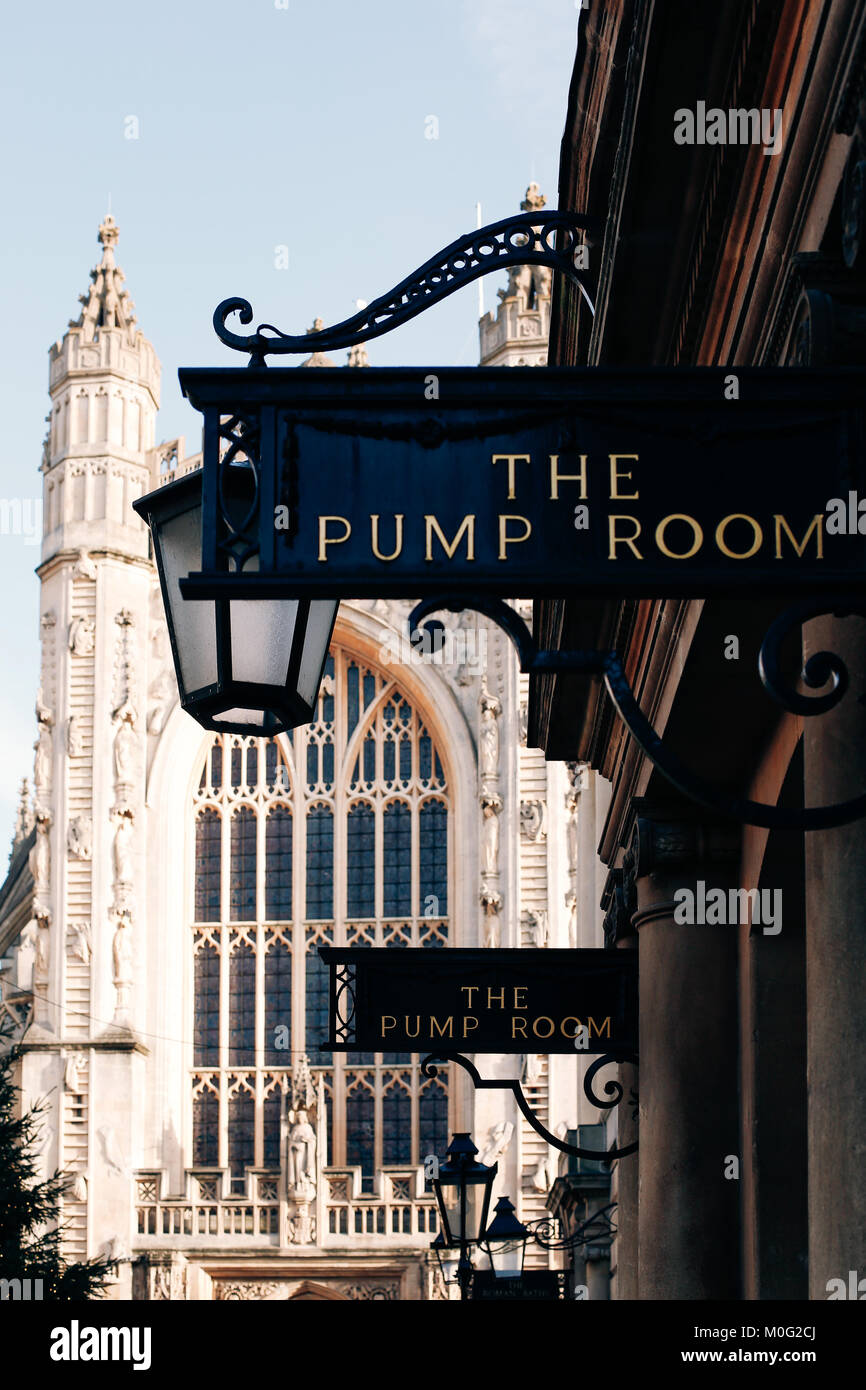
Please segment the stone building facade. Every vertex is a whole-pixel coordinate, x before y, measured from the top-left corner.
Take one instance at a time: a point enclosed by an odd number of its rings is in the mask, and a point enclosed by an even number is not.
[[[422,1160],[444,1150],[453,1131],[468,1129],[525,1221],[541,1217],[559,1166],[508,1097],[473,1092],[463,1074],[422,1077],[418,1055],[332,1055],[322,1050],[327,1004],[320,944],[548,947],[600,943],[599,887],[592,853],[603,794],[595,778],[526,747],[527,687],[504,635],[473,614],[448,618],[443,651],[418,654],[404,642],[409,600],[342,604],[314,724],[270,742],[207,734],[179,708],[156,573],[132,500],[200,465],[181,439],[157,444],[160,360],[137,325],[115,254],[118,229],[109,215],[98,230],[102,256],[79,314],[50,352],[50,426],[43,453],[44,535],[41,563],[41,681],[36,703],[34,786],[24,791],[7,880],[0,892],[0,1004],[21,1043],[22,1102],[49,1097],[42,1137],[43,1169],[68,1173],[63,1209],[70,1258],[110,1257],[120,1299],[415,1299],[445,1297],[428,1255],[437,1220]],[[549,275],[516,271],[481,326],[482,360],[493,365],[545,361],[550,306]],[[527,1096],[550,1130],[562,1133],[580,1124],[577,1057],[479,1058],[484,1075],[522,1075]],[[528,1261],[540,1266],[559,1258],[534,1247]],[[346,369],[364,369],[366,354],[355,349]],[[318,353],[304,366],[334,365]]]

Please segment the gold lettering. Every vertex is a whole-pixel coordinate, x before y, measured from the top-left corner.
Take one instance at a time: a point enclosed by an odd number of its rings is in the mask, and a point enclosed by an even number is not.
[[[386,1032],[396,1027],[397,1018],[393,1016],[383,1015],[381,1022],[381,1036],[384,1037]],[[388,1020],[388,1024],[386,1028],[386,1020]]]
[[[432,542],[434,532],[449,559],[453,558],[458,545],[466,531],[467,551],[466,557],[467,561],[474,561],[474,527],[475,517],[473,513],[465,516],[452,542],[448,542],[435,515],[425,515],[426,539],[425,561],[432,561]]]
[[[581,454],[580,459],[580,472],[572,475],[559,474],[558,467],[559,455],[549,455],[550,469],[550,500],[559,500],[558,487],[559,483],[572,481],[580,483],[580,491],[579,496],[582,501],[587,500],[587,482],[586,475],[587,455]]]
[[[703,542],[703,530],[695,519],[685,514],[672,514],[662,519],[656,528],[655,537],[656,543],[660,551],[669,558],[678,559],[687,559],[692,557],[700,548]],[[668,523],[679,520],[688,524],[692,529],[694,540],[690,549],[682,553],[673,552],[667,545],[664,538]]]
[[[775,558],[782,558],[781,551],[781,534],[783,530],[790,541],[798,557],[802,557],[813,530],[816,530],[817,559],[823,559],[823,526],[824,516],[822,512],[814,515],[812,520],[803,538],[802,543],[798,544],[784,516],[774,513],[775,533]]]
[[[371,542],[373,554],[377,559],[387,562],[392,561],[398,557],[401,552],[403,543],[403,514],[395,514],[395,550],[389,555],[382,554],[379,547],[379,514],[371,514]]]
[[[549,1038],[553,1033],[555,1029],[555,1025],[553,1019],[547,1016],[542,1016],[534,1020],[532,1025],[533,1031],[537,1037],[544,1038]],[[540,1031],[539,1026],[542,1023],[549,1023],[550,1027],[547,1031]]]
[[[618,489],[618,483],[625,480],[634,481],[630,470],[621,472],[618,467],[618,461],[622,459],[639,460],[639,456],[635,454],[609,454],[610,470],[610,500],[636,500],[640,496],[638,491],[628,494],[621,493]]]
[[[504,988],[498,991],[494,991],[490,986],[487,990],[487,1008],[493,1008],[493,1002],[494,996],[498,1001],[498,1007],[505,1008],[505,992]]]
[[[514,1016],[511,1021],[512,1023],[512,1041],[518,1036],[518,1027],[520,1030],[520,1036],[527,1039],[527,1020]]]
[[[763,538],[762,529],[756,520],[750,516],[743,514],[730,514],[719,522],[715,532],[716,544],[723,554],[730,558],[741,559],[747,559],[754,555],[761,546]],[[735,552],[727,546],[724,536],[728,523],[739,518],[747,523],[753,528],[754,541],[750,549],[742,553]]]
[[[566,1037],[575,1038],[582,1027],[581,1021],[576,1016],[568,1016],[560,1021],[560,1032]],[[569,1033],[564,1026],[569,1022],[574,1022],[576,1026],[574,1032]]]
[[[434,1037],[434,1028],[439,1037],[447,1036],[449,1037],[453,1036],[452,1030],[453,1028],[453,1016],[448,1018],[440,1025],[435,1017],[431,1016],[430,1038]]]
[[[409,1016],[404,1016],[404,1024],[407,1037],[418,1037],[420,1032],[420,1015],[416,1015],[416,1027],[414,1032],[411,1031],[409,1027]]]
[[[507,496],[509,500],[514,500],[516,495],[515,490],[515,462],[522,462],[531,463],[531,456],[527,454],[497,454],[491,456],[492,466],[503,460],[507,461],[508,471],[508,491]]]
[[[319,547],[318,558],[319,562],[327,562],[326,547],[329,545],[346,542],[351,534],[351,525],[347,518],[340,516],[329,516],[319,515]],[[342,537],[327,537],[327,524],[332,521],[341,522],[345,529]]]
[[[477,1018],[464,1015],[463,1024],[463,1037],[466,1038],[468,1032],[476,1030],[479,1027]]]
[[[617,544],[625,544],[630,548],[638,560],[643,559],[634,542],[641,533],[641,525],[637,518],[628,515],[618,514],[612,514],[608,516],[609,528],[609,548],[608,559],[613,560],[617,559],[616,548]],[[627,521],[632,523],[635,528],[631,536],[618,536],[616,524],[619,521]]]
[[[508,543],[519,543],[525,541],[531,534],[531,524],[527,518],[515,515],[499,515],[499,560],[507,560],[506,547]],[[507,531],[507,524],[510,520],[524,523],[525,530],[523,536],[508,536]]]
[[[526,1003],[521,1001],[518,996],[527,992],[528,987],[514,987],[514,1007],[518,1009],[524,1009],[528,1007]]]
[[[599,1028],[594,1019],[590,1016],[588,1020],[589,1034],[591,1036],[594,1029],[596,1036],[601,1036],[603,1033],[610,1037],[610,1015],[603,1021],[603,1027]]]
[[[469,996],[466,1002],[466,1006],[470,1008],[473,1007],[472,1002],[472,994],[478,992],[479,986],[464,986],[460,988],[460,992],[465,992]]]

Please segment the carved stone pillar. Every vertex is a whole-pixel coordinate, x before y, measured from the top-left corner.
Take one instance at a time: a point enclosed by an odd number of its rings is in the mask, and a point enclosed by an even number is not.
[[[712,890],[736,886],[740,833],[737,826],[707,823],[681,809],[671,812],[636,799],[637,818],[630,853],[636,891],[634,922],[639,938],[640,988],[640,1103],[638,1292],[641,1300],[738,1299],[739,1293],[738,1183],[726,1175],[727,1158],[738,1153],[736,924],[715,923],[713,914],[698,911],[693,922],[684,921],[675,894],[687,889],[701,905]]]
[[[850,1270],[866,1276],[866,1014],[863,1005],[863,983],[866,978],[866,820],[806,835],[806,953],[809,1218],[809,1298],[826,1299],[829,1279],[848,1280]],[[807,804],[820,805],[846,800],[866,789],[866,715],[858,697],[866,687],[866,626],[862,619],[827,617],[808,624],[804,631],[804,658],[823,650],[841,655],[849,669],[850,691],[836,708],[819,717],[804,720],[804,779]]]

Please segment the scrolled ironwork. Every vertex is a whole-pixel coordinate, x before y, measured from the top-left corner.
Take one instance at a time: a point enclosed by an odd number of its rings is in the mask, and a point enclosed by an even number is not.
[[[340,1043],[352,1042],[352,1026],[355,1014],[355,968],[350,964],[343,964],[338,967],[335,974],[333,1010],[335,1037]]]
[[[244,336],[227,329],[226,322],[236,312],[243,325],[253,322],[253,308],[247,299],[236,296],[223,300],[214,311],[213,324],[218,338],[228,347],[251,355],[250,366],[263,366],[267,355],[312,352],[347,347],[366,342],[394,329],[481,276],[513,265],[540,264],[559,271],[576,284],[593,311],[587,282],[575,265],[581,237],[598,232],[596,220],[582,215],[552,210],[517,214],[458,238],[393,288],[344,321],[321,330],[299,335],[289,335],[269,323],[260,323],[254,333]]]
[[[837,827],[866,816],[866,794],[822,807],[785,807],[754,801],[710,782],[688,768],[664,742],[643,713],[632,690],[618,653],[613,650],[539,651],[525,622],[502,600],[480,598],[462,599],[452,593],[431,598],[416,606],[409,619],[411,629],[437,609],[478,611],[502,627],[516,648],[521,670],[528,673],[557,672],[600,676],[620,718],[651,763],[685,797],[737,822],[769,828],[807,831]],[[778,658],[779,643],[790,629],[816,616],[831,614],[841,617],[866,614],[866,605],[860,600],[841,597],[800,604],[780,616],[769,629],[761,649],[758,674],[769,693],[787,709],[806,715],[820,714],[840,703],[848,687],[847,667],[838,655],[826,652],[816,653],[805,665],[802,678],[810,688],[818,688],[832,679],[833,689],[823,696],[802,696],[783,685]]]
[[[593,1089],[593,1083],[599,1071],[606,1066],[623,1061],[637,1063],[637,1056],[633,1055],[627,1057],[613,1054],[603,1054],[595,1059],[587,1069],[583,1081],[584,1092],[587,1098],[595,1107],[605,1109],[618,1105],[623,1100],[624,1090],[620,1082],[615,1079],[609,1079],[602,1088],[603,1094],[602,1099]]]
[[[610,1239],[617,1231],[610,1214],[619,1204],[612,1202],[589,1217],[569,1236],[557,1236],[558,1218],[551,1216],[542,1217],[533,1222],[525,1223],[534,1242],[547,1251],[572,1249],[601,1240]]]
[[[534,1130],[550,1145],[563,1153],[607,1165],[635,1151],[638,1147],[637,1143],[604,1151],[585,1148],[571,1144],[559,1138],[546,1129],[528,1103],[519,1080],[512,1079],[490,1080],[482,1078],[473,1064],[462,1054],[439,1054],[433,1053],[422,1059],[421,1070],[423,1077],[434,1078],[438,1076],[438,1066],[453,1063],[460,1065],[469,1075],[476,1090],[502,1090],[511,1092],[521,1113]],[[606,1105],[616,1104],[609,1101]]]
[[[819,689],[832,681],[832,690],[822,696],[810,696],[791,690],[782,675],[780,654],[782,643],[789,633],[811,619],[821,616],[845,617],[855,615],[866,616],[866,603],[849,602],[843,606],[828,604],[827,600],[813,600],[793,606],[774,621],[764,637],[759,654],[759,670],[762,682],[774,699],[789,711],[808,717],[826,712],[840,702],[848,690],[849,678],[846,663],[836,654],[822,651],[812,655],[802,668],[801,679],[811,689]]]

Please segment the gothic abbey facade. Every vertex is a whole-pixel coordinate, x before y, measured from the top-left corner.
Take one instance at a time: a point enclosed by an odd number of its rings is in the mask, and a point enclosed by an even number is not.
[[[102,256],[79,314],[50,351],[50,427],[43,452],[44,534],[41,562],[41,685],[36,697],[34,788],[24,791],[8,876],[0,894],[0,1004],[22,1046],[19,1077],[23,1105],[48,1097],[41,1138],[43,1170],[69,1175],[63,1207],[68,1257],[112,1259],[115,1298],[401,1300],[447,1296],[429,1256],[437,1219],[422,1163],[429,1152],[442,1156],[454,1130],[471,1130],[484,1161],[500,1164],[495,1195],[510,1194],[524,1221],[544,1217],[561,1162],[500,1093],[474,1093],[463,1075],[423,1076],[418,1055],[326,1052],[327,992],[319,945],[549,947],[601,945],[596,845],[606,787],[583,767],[553,762],[526,746],[527,685],[504,635],[469,613],[449,619],[443,651],[407,654],[400,641],[411,602],[377,600],[342,604],[314,723],[271,741],[207,734],[180,709],[148,532],[132,510],[133,499],[201,464],[178,440],[156,443],[161,363],[137,324],[115,255],[119,230],[109,215],[98,230]],[[549,273],[512,271],[497,311],[480,322],[483,364],[544,364],[550,311]],[[579,1096],[579,1057],[478,1058],[483,1075],[522,1075],[525,1092],[546,1126],[560,1134],[603,1118]],[[367,355],[355,348],[345,369],[364,369]],[[528,1264],[558,1258],[532,1246]],[[543,205],[533,184],[525,207]],[[305,365],[335,365],[318,353]]]

